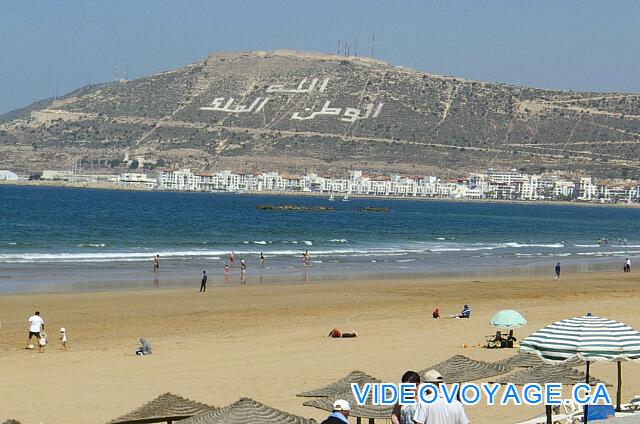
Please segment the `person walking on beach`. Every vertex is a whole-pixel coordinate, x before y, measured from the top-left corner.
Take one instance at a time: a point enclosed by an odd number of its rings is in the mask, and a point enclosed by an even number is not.
[[[240,264],[241,277],[241,281],[242,283],[246,282],[246,271],[247,267],[244,259],[241,259]]]
[[[207,279],[206,270],[203,270],[203,271],[200,288],[199,292],[206,292],[206,287]]]
[[[558,262],[555,267],[555,280],[558,280],[560,277],[561,269],[560,262]]]
[[[47,344],[47,336],[45,332],[41,330],[39,340],[38,338],[39,353],[44,353],[46,344]]]
[[[153,260],[153,266],[154,272],[158,272],[160,267],[159,260],[159,255],[156,255]]]
[[[261,265],[264,265],[265,259],[263,252],[261,252],[260,255],[260,259]]]
[[[625,265],[625,272],[626,272],[630,273],[631,267],[631,262],[629,258],[626,258]]]
[[[32,338],[35,337],[38,342],[41,337],[41,332],[44,331],[44,321],[40,315],[40,311],[36,311],[33,316],[28,319],[28,328],[29,334],[26,348],[28,349]]]
[[[60,339],[62,349],[66,351],[67,349],[67,337],[66,330],[63,326],[60,330],[61,336],[59,337],[59,341]]]

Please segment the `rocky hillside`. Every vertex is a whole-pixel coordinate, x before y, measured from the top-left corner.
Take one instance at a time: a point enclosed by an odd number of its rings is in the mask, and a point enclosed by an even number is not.
[[[0,116],[0,168],[32,173],[44,168],[67,169],[75,159],[96,170],[122,170],[125,153],[147,165],[185,166],[200,170],[228,168],[239,171],[276,170],[296,173],[308,170],[336,173],[355,168],[378,172],[453,175],[486,168],[524,168],[531,173],[542,169],[593,174],[610,177],[640,177],[640,94],[564,92],[487,83],[424,73],[368,59],[283,51],[213,54],[202,62],[140,79],[85,87],[56,100],[43,100],[28,107]]]

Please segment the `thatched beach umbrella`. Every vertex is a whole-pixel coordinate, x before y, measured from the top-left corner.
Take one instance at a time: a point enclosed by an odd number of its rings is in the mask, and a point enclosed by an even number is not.
[[[491,381],[495,383],[506,384],[525,385],[531,383],[543,385],[553,383],[560,383],[564,385],[573,385],[584,382],[586,377],[585,373],[564,364],[544,364],[524,369]],[[597,384],[602,383],[608,386],[612,385],[596,378],[591,377],[591,384]]]
[[[511,370],[515,368],[527,368],[534,367],[546,364],[537,354],[520,351],[518,353],[508,358],[493,363],[504,366]],[[563,364],[571,367],[584,365],[583,361],[577,358],[573,358],[564,362]]]
[[[109,424],[134,424],[157,423],[171,423],[191,417],[195,415],[214,410],[214,407],[187,399],[170,393],[166,393],[156,398],[133,411],[125,415],[110,421]]]
[[[586,373],[585,382],[589,384],[590,361],[614,361],[618,363],[617,411],[620,411],[622,378],[621,374],[621,361],[640,361],[640,333],[625,324],[604,318],[587,315],[556,322],[532,334],[521,342],[521,351],[538,354],[543,360],[553,362],[563,362],[574,358],[578,358],[586,362]],[[585,405],[584,422],[588,421],[588,405]]]
[[[536,384],[543,385],[551,383],[557,383],[565,385],[574,385],[585,381],[586,374],[563,364],[558,365],[546,364],[547,363],[533,367],[528,368],[500,378],[492,382],[503,384],[513,384],[523,386],[527,384]],[[546,416],[548,424],[552,424],[552,410],[551,405],[545,405]],[[602,383],[611,386],[599,380],[592,379],[593,384]]]
[[[444,382],[453,383],[460,383],[489,378],[506,373],[511,370],[507,367],[500,364],[474,360],[462,355],[456,355],[448,359],[418,372],[423,377],[425,373],[431,370],[437,370],[443,377]]]
[[[345,376],[325,386],[315,389],[297,394],[300,397],[331,397],[338,393],[346,392],[351,390],[351,384],[355,383],[361,386],[367,383],[381,383],[382,381],[362,371],[354,370]]]
[[[189,418],[179,422],[182,424],[313,424],[317,422],[312,419],[308,419],[284,412],[273,408],[251,399],[247,398],[242,398],[236,402],[225,407]]]
[[[320,409],[329,412],[333,411],[333,404],[336,399],[344,399],[348,401],[351,407],[350,416],[356,418],[357,424],[361,423],[363,419],[368,419],[369,423],[373,424],[376,419],[389,419],[393,410],[393,406],[382,406],[372,405],[369,398],[363,405],[358,405],[350,388],[349,390],[341,393],[335,393],[329,397],[320,397],[304,402],[303,405]]]

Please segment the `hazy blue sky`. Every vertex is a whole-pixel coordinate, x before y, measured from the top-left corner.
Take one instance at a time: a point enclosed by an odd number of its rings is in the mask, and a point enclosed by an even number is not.
[[[64,93],[89,83],[110,81],[126,61],[130,79],[194,62],[212,51],[225,51],[290,48],[312,51],[335,52],[337,39],[358,41],[360,55],[369,55],[371,34],[375,33],[375,57],[395,64],[413,67],[421,70],[476,79],[551,88],[640,92],[640,1],[549,0],[381,1],[317,0],[313,1],[257,0],[202,1],[156,0],[0,0],[0,113],[24,106],[35,100]]]

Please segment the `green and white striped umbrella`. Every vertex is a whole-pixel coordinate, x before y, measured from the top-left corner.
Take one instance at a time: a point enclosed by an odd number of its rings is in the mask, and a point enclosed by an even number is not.
[[[561,362],[577,357],[585,361],[615,361],[640,360],[640,333],[627,325],[613,320],[588,315],[579,317],[558,321],[530,335],[521,342],[520,349],[525,352],[537,353],[543,360]]]
[[[621,410],[622,371],[621,370],[621,361],[635,361],[640,360],[640,333],[627,325],[613,320],[588,315],[555,322],[532,334],[521,342],[520,351],[535,353],[545,361],[563,362],[576,357],[586,362],[586,383],[589,384],[589,365],[591,361],[617,361],[618,375],[618,381],[616,397],[617,411]],[[584,405],[584,423],[588,421],[588,405]],[[551,422],[549,416],[547,422]]]

